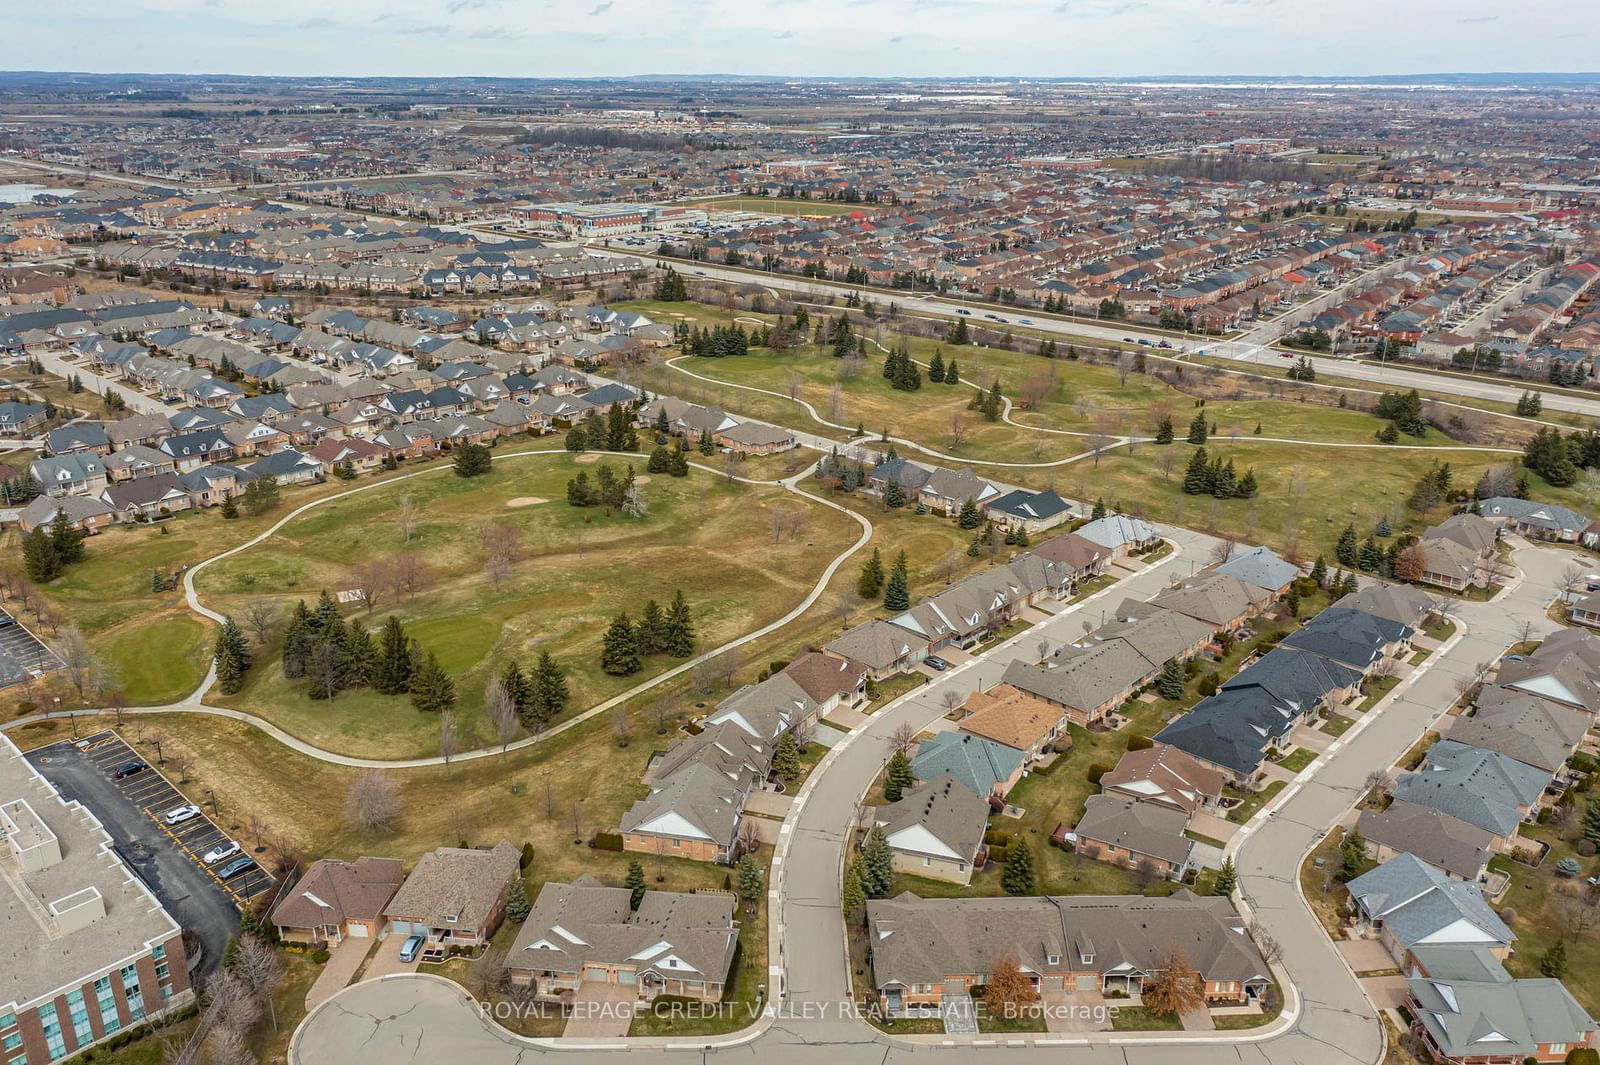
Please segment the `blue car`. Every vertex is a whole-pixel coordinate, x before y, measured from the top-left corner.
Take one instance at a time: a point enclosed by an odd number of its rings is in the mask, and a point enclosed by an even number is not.
[[[412,935],[406,939],[400,950],[399,958],[401,962],[409,963],[415,960],[424,942],[424,937],[420,935]]]
[[[217,870],[218,879],[227,880],[255,866],[253,858],[246,856],[235,859]]]

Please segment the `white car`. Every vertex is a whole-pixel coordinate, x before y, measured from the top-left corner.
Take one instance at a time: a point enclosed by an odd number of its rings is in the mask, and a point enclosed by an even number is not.
[[[241,850],[240,846],[236,841],[227,840],[208,851],[202,856],[202,860],[209,865],[213,865],[239,854]]]
[[[180,824],[200,815],[201,811],[198,806],[191,804],[185,804],[166,812],[163,819],[166,825],[172,826]]]

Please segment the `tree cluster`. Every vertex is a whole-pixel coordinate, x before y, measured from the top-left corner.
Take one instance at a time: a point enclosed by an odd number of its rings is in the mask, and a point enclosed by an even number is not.
[[[567,500],[570,506],[583,508],[597,506],[604,507],[607,513],[615,510],[633,515],[645,512],[639,505],[641,499],[632,464],[628,464],[623,475],[619,478],[609,463],[597,465],[595,482],[591,482],[586,471],[581,470],[567,484]]]
[[[541,731],[564,710],[570,695],[565,673],[547,651],[542,652],[531,670],[525,673],[515,659],[508,660],[499,679],[522,726],[531,734]]]
[[[1374,413],[1379,417],[1391,421],[1397,432],[1416,437],[1424,437],[1427,431],[1427,424],[1422,412],[1422,400],[1416,389],[1406,393],[1383,393],[1378,402]]]
[[[677,658],[687,658],[693,653],[694,635],[692,614],[682,591],[677,590],[668,609],[663,611],[654,599],[647,601],[636,626],[625,611],[613,620],[602,639],[601,668],[606,674],[617,676],[631,675],[643,667],[643,656],[664,655]]]
[[[1210,495],[1219,499],[1251,499],[1259,493],[1259,486],[1252,467],[1242,475],[1238,476],[1232,459],[1223,460],[1220,455],[1208,461],[1206,449],[1199,446],[1192,456],[1185,473],[1182,490],[1187,495]]]
[[[311,699],[333,699],[343,690],[365,687],[390,695],[411,693],[418,708],[433,711],[448,709],[454,704],[453,684],[431,655],[425,655],[416,640],[408,636],[398,618],[391,616],[375,639],[358,618],[344,619],[334,599],[324,590],[314,609],[299,600],[285,632],[282,650],[282,666],[286,679],[307,679]]]
[[[570,451],[599,450],[621,452],[631,452],[639,450],[639,437],[633,422],[632,411],[619,403],[613,403],[602,418],[598,412],[591,410],[583,421],[573,425],[568,432],[564,446]]]
[[[87,554],[84,543],[85,535],[83,531],[73,526],[63,513],[58,512],[56,519],[48,527],[38,526],[23,538],[24,567],[29,580],[41,584],[51,582],[69,567],[83,561]]]
[[[685,354],[715,358],[747,355],[751,346],[761,346],[738,325],[718,325],[706,330],[692,329],[684,340],[682,346]]]
[[[902,391],[918,391],[923,385],[922,375],[916,363],[911,360],[904,339],[898,348],[890,351],[885,360],[882,373],[884,378],[890,382],[893,388]],[[944,374],[941,367],[941,379]]]
[[[227,617],[218,633],[214,647],[214,658],[218,687],[221,693],[229,695],[236,694],[241,690],[245,674],[251,664],[251,658],[245,636],[231,617]]]

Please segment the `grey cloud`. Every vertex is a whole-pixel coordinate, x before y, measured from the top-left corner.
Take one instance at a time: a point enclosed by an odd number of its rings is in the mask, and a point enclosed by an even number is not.
[[[594,17],[602,14],[613,8],[613,0],[602,0],[602,2],[597,3],[589,10],[588,15]]]

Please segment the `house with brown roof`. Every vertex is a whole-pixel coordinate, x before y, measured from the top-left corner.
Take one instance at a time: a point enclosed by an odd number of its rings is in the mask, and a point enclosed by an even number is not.
[[[1108,548],[1072,533],[1066,533],[1038,543],[1030,553],[1048,561],[1066,567],[1073,575],[1073,587],[1101,573],[1111,562],[1114,552]]]
[[[405,879],[402,860],[364,856],[353,862],[335,859],[322,859],[315,862],[271,912],[271,920],[282,941],[325,944],[341,942],[346,936],[359,939],[375,938],[385,930],[384,912]]]
[[[1201,762],[1184,751],[1166,744],[1156,744],[1143,750],[1129,750],[1114,768],[1100,779],[1101,791],[1107,795],[1159,805],[1191,815],[1198,810],[1217,807],[1226,778],[1222,772]]]
[[[1071,750],[1071,739],[1066,726],[1066,715],[1063,710],[1009,684],[1001,683],[987,691],[973,691],[962,705],[964,715],[959,722],[960,731],[996,742],[1022,752],[1027,761],[1037,760],[1050,750]]]
[[[488,943],[502,922],[510,880],[520,874],[520,852],[504,839],[489,850],[442,847],[425,854],[383,911],[393,933],[403,936],[420,935],[425,937],[424,951],[474,950]]]
[[[1087,799],[1084,812],[1073,832],[1076,852],[1086,857],[1133,869],[1148,869],[1153,875],[1175,879],[1181,878],[1189,864],[1194,843],[1185,835],[1189,819],[1188,813],[1175,808],[1112,795],[1094,795]]]

